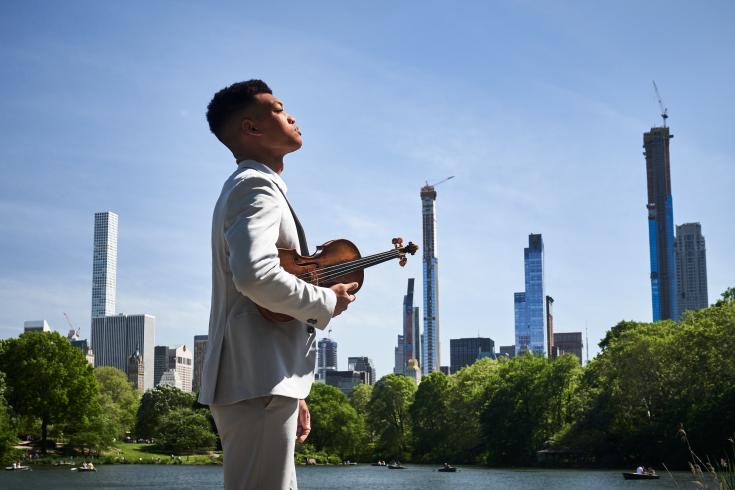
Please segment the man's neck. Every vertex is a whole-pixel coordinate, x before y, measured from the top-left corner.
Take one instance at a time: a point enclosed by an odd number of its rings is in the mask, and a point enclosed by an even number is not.
[[[280,175],[284,168],[283,155],[278,156],[258,155],[251,153],[245,154],[243,153],[234,155],[238,163],[245,160],[253,160],[263,164],[270,168],[275,172]]]

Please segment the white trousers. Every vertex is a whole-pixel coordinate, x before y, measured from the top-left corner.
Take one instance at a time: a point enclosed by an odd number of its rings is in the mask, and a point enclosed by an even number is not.
[[[211,405],[210,409],[217,427],[222,444],[224,459],[224,489],[229,490],[296,490],[297,486],[294,459],[294,450],[297,426],[298,399],[274,395],[246,400],[230,405]]]

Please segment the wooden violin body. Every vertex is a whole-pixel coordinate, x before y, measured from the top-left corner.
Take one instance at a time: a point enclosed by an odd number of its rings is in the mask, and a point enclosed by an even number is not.
[[[284,270],[309,283],[323,287],[329,287],[341,283],[357,283],[357,287],[351,290],[353,294],[361,289],[364,279],[364,269],[392,259],[397,258],[401,266],[405,265],[407,253],[414,254],[419,247],[410,242],[408,246],[402,248],[402,238],[393,239],[394,249],[367,257],[361,257],[359,250],[353,243],[345,239],[338,239],[327,242],[317,247],[317,251],[312,256],[302,256],[294,249],[278,249],[279,259],[281,266]],[[292,320],[291,316],[280,313],[272,312],[258,305],[258,309],[265,318],[274,322],[284,322]]]

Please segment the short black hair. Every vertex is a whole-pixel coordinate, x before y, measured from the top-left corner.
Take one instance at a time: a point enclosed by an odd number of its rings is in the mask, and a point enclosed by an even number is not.
[[[222,89],[215,94],[208,105],[206,116],[211,132],[219,138],[221,130],[225,123],[237,112],[246,108],[254,102],[257,94],[263,93],[272,94],[271,90],[266,83],[258,79],[252,79],[246,81],[238,82]]]

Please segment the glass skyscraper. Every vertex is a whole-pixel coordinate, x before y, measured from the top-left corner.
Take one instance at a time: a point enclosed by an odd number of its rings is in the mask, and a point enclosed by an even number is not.
[[[438,262],[436,248],[436,231],[435,202],[437,194],[434,187],[428,184],[421,188],[423,235],[423,294],[424,328],[421,349],[421,372],[425,375],[440,369],[441,364],[440,360],[438,286]]]
[[[337,363],[337,342],[327,337],[324,337],[317,342],[317,379],[321,382],[325,382],[327,374],[327,371],[336,371],[338,366]]]
[[[116,308],[116,281],[117,259],[118,217],[114,212],[97,212],[95,216],[94,228],[93,275],[91,317],[94,318],[114,315]]]
[[[647,174],[647,180],[650,269],[653,321],[668,319],[678,319],[676,272],[674,256],[674,233],[673,204],[671,187],[669,142],[672,137],[667,126],[651,128],[649,132],[644,133],[644,144]]]
[[[419,308],[413,306],[414,296],[414,278],[408,278],[407,292],[404,296],[403,305],[403,334],[398,336],[398,342],[396,356],[395,358],[397,363],[394,368],[394,374],[405,374],[410,359],[414,359],[418,362],[420,358],[420,337],[418,316],[419,312]]]
[[[545,309],[544,254],[542,234],[529,234],[529,247],[524,249],[524,260],[525,292],[514,293],[516,354],[521,354],[529,351],[541,355],[546,354],[547,338],[547,321]]]

